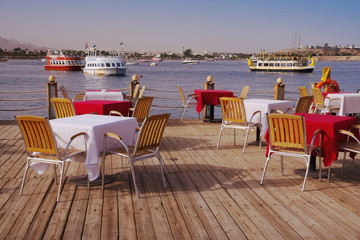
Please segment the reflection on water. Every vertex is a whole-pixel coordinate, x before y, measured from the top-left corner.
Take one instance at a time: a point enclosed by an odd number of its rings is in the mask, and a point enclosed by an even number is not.
[[[277,78],[281,77],[286,85],[286,92],[298,92],[298,86],[306,86],[309,91],[311,82],[319,82],[322,75],[322,67],[331,67],[331,77],[339,83],[341,90],[353,92],[360,88],[359,80],[360,72],[360,62],[316,62],[316,70],[312,73],[280,73],[250,72],[245,61],[218,61],[212,62],[202,61],[197,65],[185,65],[180,61],[162,61],[155,67],[150,66],[150,62],[127,66],[127,76],[98,76],[86,75],[81,72],[49,71],[44,70],[43,62],[35,60],[11,60],[6,62],[0,62],[0,91],[20,91],[45,90],[50,75],[54,75],[59,85],[63,84],[68,90],[109,89],[128,88],[132,75],[143,75],[139,80],[140,84],[152,89],[159,89],[176,90],[179,83],[184,90],[203,89],[207,76],[212,75],[217,89],[224,89],[239,92],[245,84],[250,86],[249,98],[256,97],[267,98],[269,94],[252,96],[251,92],[266,92],[273,91]],[[47,105],[46,101],[40,102],[0,102],[0,109],[9,109],[26,108]],[[14,115],[26,114],[47,116],[47,109],[33,111],[21,112],[8,112],[0,111],[0,119],[13,119]],[[20,99],[40,98],[39,93],[33,94],[0,94],[0,99]],[[155,99],[153,105],[180,106],[180,100],[165,100]],[[179,109],[172,109],[152,108],[151,113],[170,112],[173,118],[178,116]],[[180,97],[179,93],[170,93],[162,92],[161,97]],[[145,91],[145,95],[152,95],[159,96],[159,92]],[[194,110],[190,110],[187,116],[198,117]],[[46,98],[46,92],[40,94],[42,98]]]

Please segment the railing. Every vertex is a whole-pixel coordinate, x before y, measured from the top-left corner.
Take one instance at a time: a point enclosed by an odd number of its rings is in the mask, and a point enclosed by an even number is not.
[[[49,92],[49,89],[43,90],[21,91],[0,91],[0,119],[3,119],[4,113],[14,113],[13,115],[17,115],[20,111],[21,114],[40,115],[50,115],[50,110],[52,107],[48,98]],[[152,108],[157,108],[161,111],[160,109],[168,109],[174,111],[181,107],[181,98],[178,90],[160,89],[147,88],[144,95],[154,97]],[[293,92],[285,91],[285,88],[283,84],[275,84],[275,91],[269,91],[255,92],[250,90],[247,94],[254,98],[269,98],[290,100],[295,102],[299,96],[299,92]],[[72,90],[68,93],[75,96],[76,93],[82,92],[85,90]],[[129,88],[116,89],[124,92],[125,91],[130,91],[131,87]],[[16,107],[11,107],[17,104],[7,104],[12,102],[22,102]],[[193,90],[184,90],[185,93],[193,93]],[[239,96],[241,92],[234,92],[234,96]],[[57,95],[61,96],[56,84],[56,91],[58,91]],[[44,109],[46,109],[48,113],[45,113]],[[36,114],[32,113],[36,112]]]

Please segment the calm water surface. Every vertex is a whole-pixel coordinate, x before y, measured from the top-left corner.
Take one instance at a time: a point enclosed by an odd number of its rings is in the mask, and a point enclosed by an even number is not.
[[[270,98],[269,94],[261,94],[253,95],[251,92],[266,92],[273,91],[277,78],[281,77],[286,85],[286,91],[298,92],[298,86],[305,86],[310,90],[311,83],[320,81],[323,67],[331,67],[331,78],[337,81],[343,91],[354,92],[360,89],[360,62],[316,62],[316,70],[312,73],[270,73],[250,72],[246,61],[221,61],[209,62],[203,61],[196,65],[184,65],[179,61],[167,61],[161,62],[155,67],[151,67],[149,63],[139,63],[139,65],[127,66],[127,76],[106,76],[98,77],[86,75],[80,72],[45,71],[43,65],[45,63],[35,60],[12,60],[5,62],[0,62],[0,92],[11,91],[45,90],[50,75],[54,75],[59,87],[62,83],[68,90],[108,89],[128,88],[132,75],[143,75],[139,79],[141,86],[146,84],[147,88],[169,90],[176,90],[179,83],[184,90],[203,89],[207,76],[212,75],[217,89],[224,89],[239,92],[245,84],[250,86],[250,93],[249,98]],[[0,110],[9,109],[23,109],[47,105],[45,101],[10,102],[0,101]],[[13,115],[29,114],[34,115],[47,116],[47,109],[27,111],[0,111],[0,119],[13,119]],[[46,98],[46,93],[26,94],[6,94],[0,93],[0,99],[19,99]],[[154,105],[179,106],[181,100],[166,100],[154,99]],[[151,113],[171,112],[173,118],[178,116],[179,109],[170,108],[166,109],[153,107]],[[150,91],[145,91],[145,95],[169,97],[180,97],[179,93],[162,93]],[[188,117],[197,117],[196,111],[190,110]],[[286,95],[290,98],[297,98],[295,95]]]

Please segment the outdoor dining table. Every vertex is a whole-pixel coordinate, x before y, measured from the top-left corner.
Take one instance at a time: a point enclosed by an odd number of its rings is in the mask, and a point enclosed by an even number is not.
[[[266,118],[266,114],[271,112],[273,110],[277,109],[282,111],[286,113],[287,109],[291,108],[292,106],[292,102],[287,100],[283,100],[263,99],[245,99],[244,102],[247,120],[249,121],[253,113],[259,110],[261,110],[261,122],[259,115],[255,115],[252,121],[257,123],[261,123],[262,126],[260,132],[258,128],[257,131],[257,141],[259,141],[258,137],[265,135],[266,132],[268,128],[268,123]]]
[[[314,133],[318,128],[324,131],[322,144],[321,149],[323,160],[324,166],[330,166],[334,160],[337,160],[338,156],[338,150],[337,146],[339,141],[345,141],[347,137],[336,132],[338,129],[349,130],[350,126],[357,123],[357,119],[355,117],[351,117],[328,115],[313,114],[303,113],[298,113],[294,115],[303,115],[305,119],[306,131],[307,143],[310,144]],[[268,142],[268,148],[267,146],[266,156],[267,156],[269,145],[269,135],[267,130],[265,138]],[[313,163],[309,164],[311,165],[310,170],[315,170],[315,163],[313,158]],[[317,137],[314,143],[316,146],[318,143],[318,139]]]
[[[325,104],[329,104],[330,100],[332,104],[334,106],[339,106],[339,110],[338,115],[343,116],[347,115],[348,114],[353,114],[360,113],[360,93],[345,93],[339,92],[341,93],[324,93],[322,94],[329,99],[325,99]],[[340,101],[331,101],[331,100],[339,97]]]
[[[101,115],[109,115],[110,111],[113,110],[119,111],[123,116],[127,116],[128,114],[128,109],[132,107],[132,103],[129,101],[120,101],[98,100],[90,100],[88,101],[77,101],[73,102],[75,110],[76,115],[94,113],[94,112]]]
[[[197,105],[196,110],[199,114],[203,109],[205,105],[208,105],[213,106],[220,105],[220,97],[234,97],[234,93],[230,91],[226,90],[217,90],[213,89],[209,90],[201,89],[194,89],[195,95],[196,95],[200,96],[196,98],[197,102]],[[210,115],[210,119],[208,120],[214,120],[214,116],[213,109]]]
[[[119,101],[123,101],[123,95],[120,90],[87,90],[84,97],[84,101],[93,100],[106,100]]]
[[[137,118],[128,117],[108,116],[92,114],[88,114],[84,115],[49,120],[58,145],[61,147],[66,147],[66,145],[71,136],[80,132],[86,132],[87,143],[86,146],[87,154],[86,158],[84,163],[89,180],[92,181],[99,177],[99,157],[103,150],[103,145],[104,133],[111,132],[119,135],[127,145],[132,145],[134,140],[135,130],[138,126]],[[85,150],[85,144],[83,138],[78,138],[73,141],[71,146],[75,148]],[[115,146],[111,142],[107,143],[107,147],[110,149]],[[73,161],[84,161],[83,159],[72,158]]]

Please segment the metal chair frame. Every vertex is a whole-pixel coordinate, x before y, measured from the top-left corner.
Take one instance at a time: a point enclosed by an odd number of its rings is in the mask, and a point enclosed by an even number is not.
[[[60,172],[60,179],[57,196],[57,202],[59,201],[63,176],[64,174],[65,160],[79,154],[86,154],[86,151],[70,148],[72,141],[76,138],[82,136],[84,137],[85,148],[86,150],[86,133],[81,132],[71,137],[65,149],[57,147],[57,144],[49,121],[43,117],[23,115],[25,116],[15,116],[17,121],[25,142],[27,153],[27,159],[23,178],[20,191],[20,195],[22,195],[24,185],[28,170],[31,164],[37,162],[42,163],[53,164],[55,181],[57,184],[56,166],[59,166]]]
[[[195,94],[190,94],[185,97],[184,93],[180,85],[178,85],[178,88],[181,96],[182,104],[179,115],[179,120],[183,121],[183,120],[185,116],[186,111],[188,107],[196,107],[197,105],[197,101],[192,101],[195,100],[196,100],[197,96],[198,98],[199,96]],[[200,120],[200,113],[198,113],[198,117]]]
[[[323,131],[319,129],[315,131],[310,145],[307,144],[305,120],[304,116],[285,114],[267,114],[267,117],[269,129],[269,149],[265,165],[260,184],[263,184],[268,164],[273,157],[278,155],[281,156],[281,174],[283,175],[283,156],[302,158],[305,160],[306,167],[306,171],[302,188],[304,192],[310,164],[310,158],[313,151],[316,152],[319,159],[319,165],[321,170],[321,147]],[[319,134],[319,145],[314,147],[314,141]],[[321,180],[321,171],[319,171],[319,180]]]
[[[160,147],[161,141],[165,128],[167,122],[171,114],[161,114],[147,117],[146,118],[140,129],[137,137],[134,146],[128,146],[122,141],[121,136],[117,135],[113,133],[104,133],[104,146],[102,162],[101,166],[102,178],[102,186],[104,189],[105,162],[106,156],[110,154],[115,154],[119,156],[124,157],[129,159],[130,167],[135,189],[137,197],[139,197],[138,189],[136,183],[135,173],[134,166],[134,162],[142,160],[149,158],[155,157],[159,160],[163,182],[164,188],[166,188],[166,183],[163,168],[163,160],[160,154]],[[107,150],[107,138],[115,139],[120,143],[121,147],[111,150]]]
[[[329,104],[325,105],[324,98],[320,89],[315,87],[313,88],[312,89],[312,93],[314,97],[315,111],[317,111],[321,110],[322,112],[322,114],[331,113],[333,109],[334,110],[339,110],[339,107],[330,105],[331,101],[340,101],[341,103],[341,99],[339,98],[335,98],[331,99],[326,97],[325,99],[329,99]]]
[[[226,128],[234,128],[234,147],[236,144],[236,129],[246,130],[246,135],[243,148],[243,153],[244,153],[248,138],[249,130],[253,130],[254,127],[259,127],[261,130],[261,111],[259,110],[254,112],[249,121],[247,121],[245,108],[243,100],[244,99],[232,97],[221,97],[220,100],[222,109],[222,113],[223,117],[221,126],[218,139],[217,149],[219,149],[221,139],[222,131]],[[252,122],[253,118],[259,113],[259,123],[255,122]],[[261,141],[259,141],[259,147],[261,147]]]

